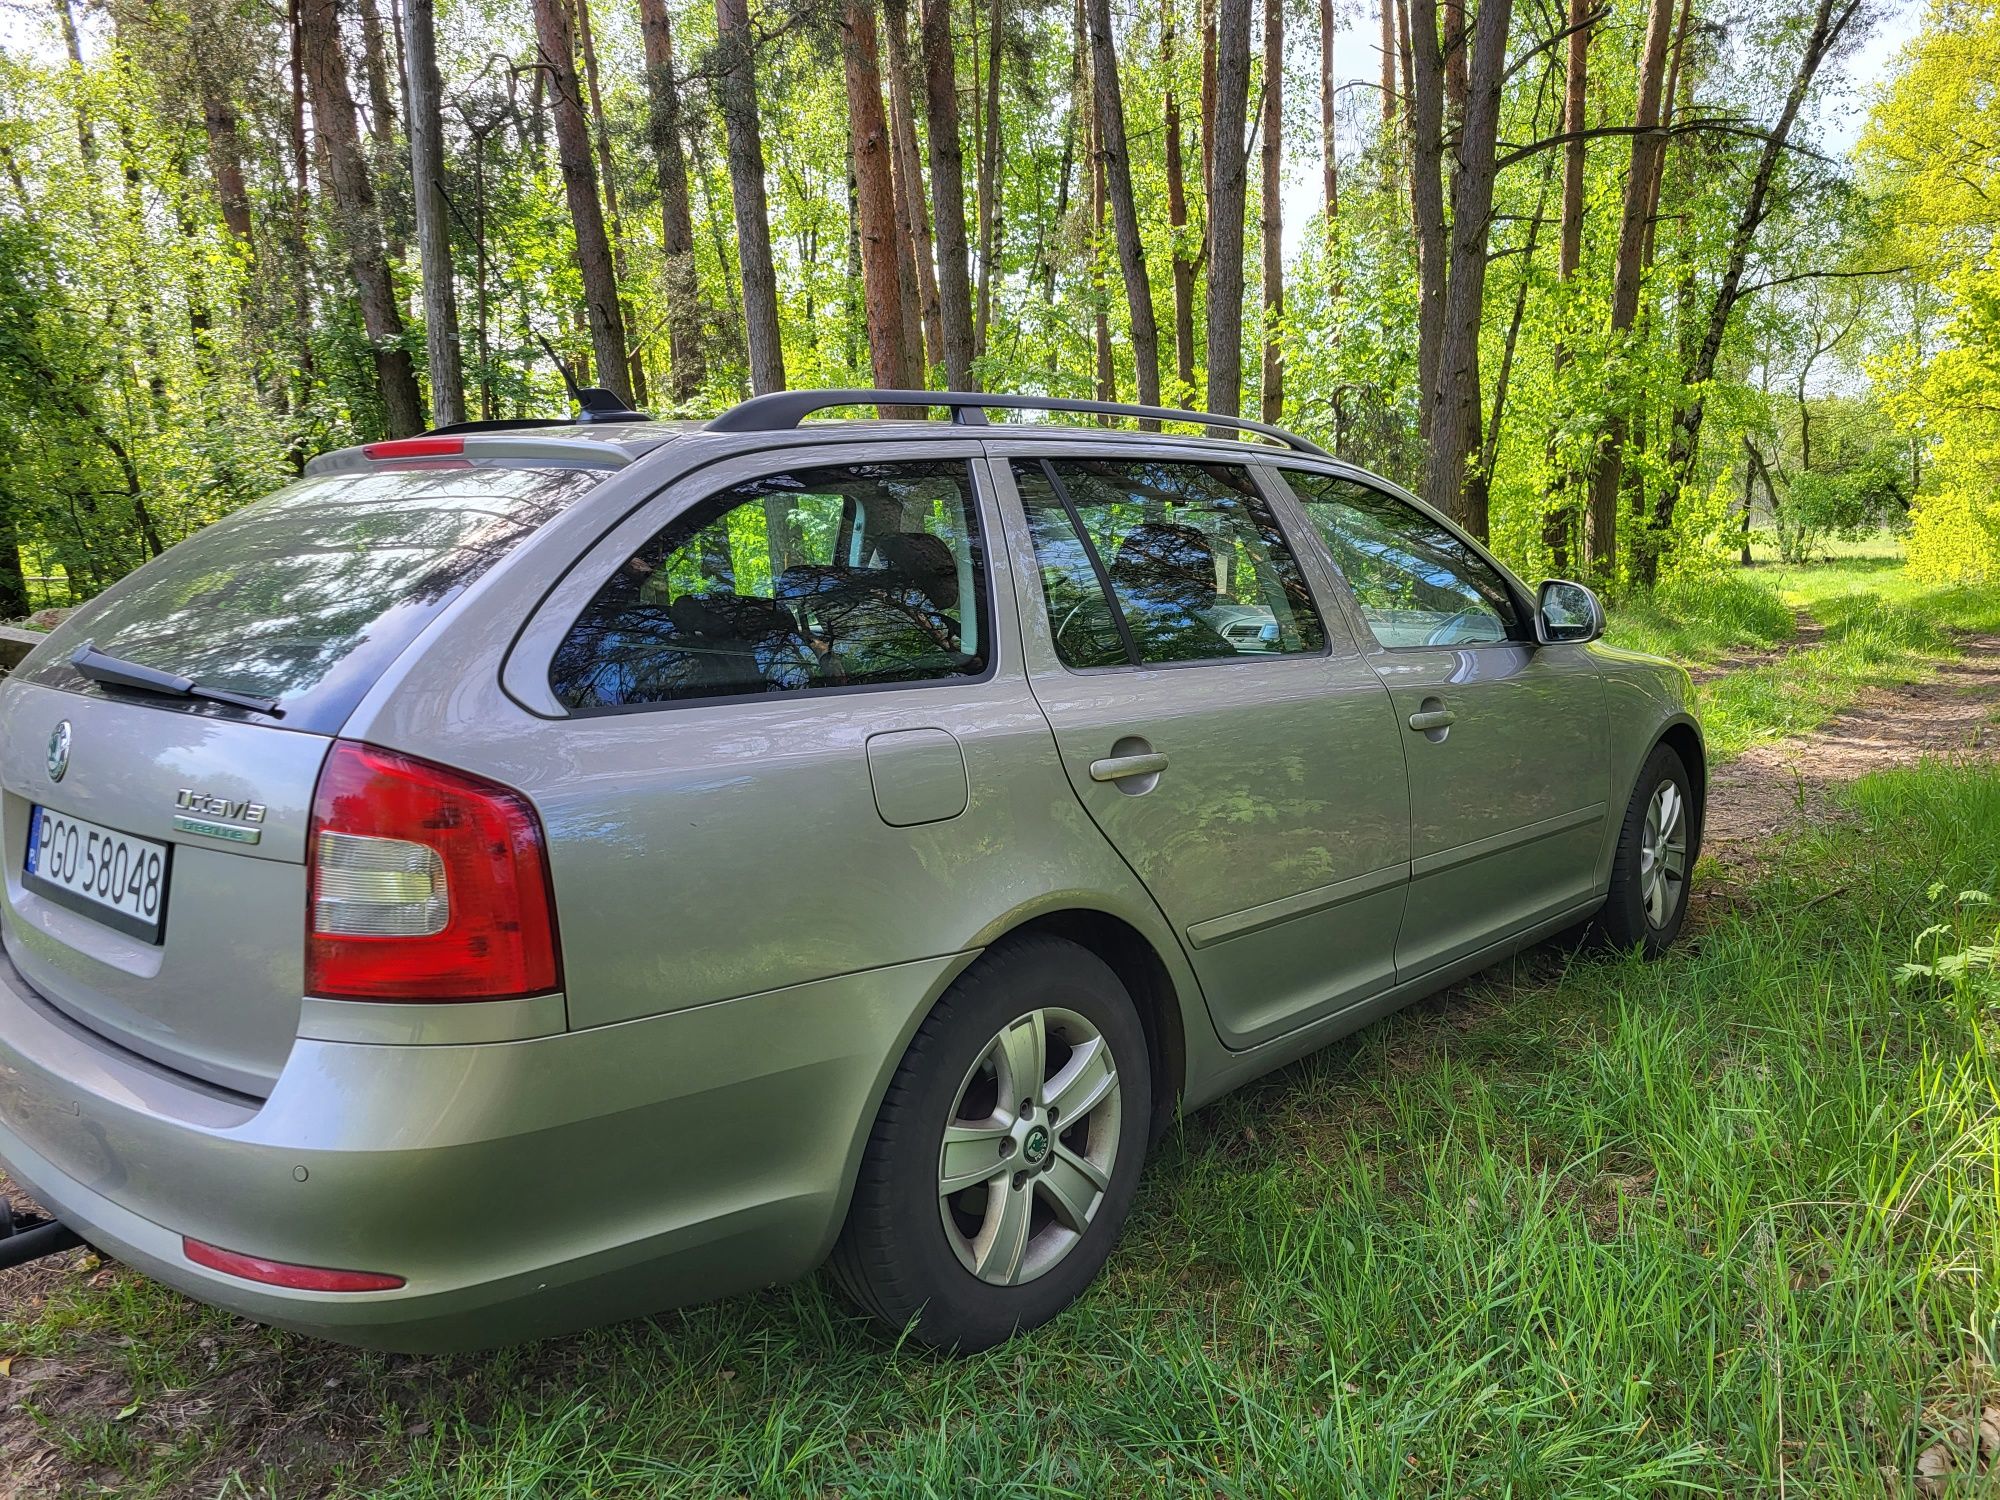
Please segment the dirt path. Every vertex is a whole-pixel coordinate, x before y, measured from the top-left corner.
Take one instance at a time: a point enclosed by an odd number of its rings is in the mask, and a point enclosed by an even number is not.
[[[1909,765],[1925,757],[1963,756],[2000,760],[2000,635],[1970,635],[1959,638],[1962,656],[1942,664],[1935,679],[1871,692],[1827,724],[1806,734],[1753,747],[1713,772],[1704,844],[1722,863],[1738,868],[1755,867],[1756,853],[1774,831],[1824,804],[1825,790],[1874,770]]]
[[[1696,683],[1704,683],[1739,672],[1764,666],[1800,651],[1813,648],[1822,642],[1826,627],[1808,612],[1799,608],[1794,611],[1795,635],[1779,645],[1768,649],[1744,651],[1692,669],[1690,675]]]

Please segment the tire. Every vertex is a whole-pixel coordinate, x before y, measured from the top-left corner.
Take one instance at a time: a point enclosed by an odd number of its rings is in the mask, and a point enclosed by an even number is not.
[[[1616,948],[1639,951],[1647,960],[1661,957],[1676,940],[1686,913],[1693,862],[1698,853],[1698,815],[1685,766],[1675,750],[1662,743],[1654,748],[1641,770],[1621,826],[1607,900],[1593,924],[1599,937]]]
[[[1112,969],[1088,950],[1056,938],[1030,937],[997,945],[954,982],[920,1026],[890,1084],[863,1157],[848,1217],[830,1263],[836,1282],[863,1311],[933,1347],[971,1354],[1038,1326],[1070,1304],[1096,1277],[1116,1241],[1136,1189],[1148,1141],[1152,1085],[1145,1036],[1132,1000]],[[1031,1090],[1014,1084],[1037,1066],[1029,1036],[1040,1036],[1042,1077]],[[946,1195],[946,1164],[967,1186]],[[947,1155],[945,1128],[955,1122],[960,1134]]]

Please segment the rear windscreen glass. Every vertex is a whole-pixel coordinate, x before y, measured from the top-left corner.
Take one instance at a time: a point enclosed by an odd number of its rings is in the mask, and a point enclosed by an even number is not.
[[[604,478],[604,471],[477,467],[332,475],[304,480],[204,529],[85,605],[57,630],[30,675],[31,680],[77,691],[120,693],[91,683],[72,668],[68,658],[85,639],[102,651],[218,688],[279,700],[283,727],[335,732],[383,670],[451,599],[534,530]],[[240,711],[190,701],[150,697],[135,700],[210,714]]]

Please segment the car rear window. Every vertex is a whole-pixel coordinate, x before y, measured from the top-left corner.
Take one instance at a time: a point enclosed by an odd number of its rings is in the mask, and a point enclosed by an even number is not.
[[[604,478],[602,470],[482,467],[393,470],[309,477],[197,533],[81,608],[60,627],[29,679],[74,691],[109,692],[77,674],[68,658],[85,639],[109,653],[215,687],[279,700],[282,727],[334,733],[384,669],[453,598],[534,530]],[[133,700],[191,712],[233,714],[212,704],[147,696]]]

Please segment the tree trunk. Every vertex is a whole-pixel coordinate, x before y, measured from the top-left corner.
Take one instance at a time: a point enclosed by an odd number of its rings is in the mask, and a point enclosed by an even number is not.
[[[876,41],[876,17],[872,0],[845,0],[843,56],[856,193],[856,214],[861,256],[865,322],[874,383],[878,389],[911,388],[921,384],[905,335],[897,246],[898,231],[889,134],[884,109]],[[899,409],[883,408],[883,415],[901,414]]]
[[[1261,391],[1261,419],[1274,424],[1282,420],[1284,400],[1283,355],[1280,333],[1283,318],[1282,173],[1284,66],[1284,29],[1283,0],[1264,0],[1264,78],[1261,165],[1263,348]]]
[[[1164,106],[1165,134],[1165,163],[1170,231],[1172,235],[1175,362],[1177,385],[1176,404],[1194,399],[1194,322],[1193,313],[1195,266],[1184,250],[1188,217],[1182,126],[1174,69],[1176,36],[1175,0],[1164,0],[1162,21],[1161,60],[1166,82]]]
[[[1466,464],[1479,441],[1481,393],[1478,358],[1496,161],[1495,154],[1512,0],[1482,0],[1472,28],[1464,120],[1457,142],[1443,336],[1438,351],[1425,497],[1484,541],[1489,524],[1482,493],[1466,493]],[[1429,0],[1419,0],[1418,9],[1435,42],[1435,16]],[[1434,94],[1427,107],[1420,88],[1417,104],[1433,118],[1439,103]]]
[[[546,75],[567,202],[574,228],[577,261],[584,288],[584,317],[591,341],[598,384],[629,405],[631,399],[625,329],[612,256],[600,204],[589,129],[575,63],[575,43],[565,0],[533,0],[540,68]]]
[[[1417,247],[1419,287],[1418,328],[1419,372],[1419,431],[1424,440],[1432,440],[1440,354],[1445,331],[1446,297],[1446,226],[1444,202],[1443,61],[1437,29],[1436,0],[1415,0],[1409,56],[1411,75],[1409,124],[1410,148],[1411,204]]]
[[[372,159],[371,170],[377,174],[389,258],[393,264],[403,260],[406,248],[403,236],[403,218],[395,137],[397,114],[390,85],[390,67],[381,19],[375,0],[360,0],[359,11],[364,76],[369,100],[369,131]]]
[[[765,168],[755,90],[754,47],[746,0],[716,0],[719,50],[722,55],[722,71],[717,83],[718,102],[725,121],[739,252],[752,393],[782,390],[786,384],[764,178]]]
[[[20,551],[18,522],[21,506],[13,494],[0,494],[0,618],[19,619],[33,612]]]
[[[1143,405],[1159,405],[1160,396],[1158,335],[1149,273],[1135,204],[1116,51],[1111,25],[1110,0],[1085,0],[1100,156],[1109,197],[1119,264],[1126,289],[1138,400]]]
[[[706,358],[702,340],[702,316],[686,162],[681,137],[681,104],[670,17],[664,0],[638,0],[648,93],[648,128],[661,190],[665,307],[670,359],[669,391],[676,406],[694,401],[706,379]]]
[[[439,426],[465,420],[463,384],[451,246],[442,178],[441,82],[436,61],[433,0],[405,0],[405,51],[409,66],[411,181],[420,262],[433,421]]]
[[[625,352],[629,378],[629,393],[632,403],[643,406],[648,400],[648,385],[638,326],[625,290],[630,284],[626,237],[618,195],[617,174],[602,98],[589,0],[573,0],[584,87],[599,164],[615,280],[620,290],[620,322],[630,337]]]
[[[218,82],[205,78],[202,86],[204,123],[220,213],[241,254],[248,258],[253,254],[253,232],[249,197],[245,181],[239,115],[226,89]]]
[[[1244,225],[1246,192],[1245,131],[1247,122],[1250,51],[1250,0],[1216,0],[1216,95],[1210,169],[1213,186],[1209,208],[1209,274],[1207,294],[1208,354],[1208,409],[1216,414],[1235,415],[1240,411],[1242,380],[1242,321],[1244,286]]]
[[[998,237],[1002,135],[999,104],[1002,55],[1003,0],[991,0],[988,23],[983,136],[978,165],[979,258],[974,318],[975,353],[984,354],[990,325],[992,271]]]
[[[920,18],[926,79],[926,100],[933,208],[935,213],[941,327],[947,389],[978,390],[972,371],[973,341],[971,282],[965,212],[963,154],[951,21],[951,0],[922,0]]]
[[[1615,347],[1623,344],[1636,319],[1644,265],[1643,251],[1650,210],[1649,195],[1656,184],[1656,167],[1665,141],[1656,133],[1669,40],[1674,18],[1674,0],[1651,0],[1638,82],[1630,160],[1613,272],[1610,327]],[[1592,570],[1601,580],[1615,577],[1618,500],[1623,468],[1623,451],[1630,429],[1630,415],[1623,397],[1615,395],[1591,480],[1589,514],[1589,551]]]
[[[1216,7],[1220,0],[1199,0],[1201,21],[1202,61],[1200,91],[1200,143],[1204,212],[1212,210],[1216,96],[1217,21]]]
[[[1319,12],[1321,143],[1323,162],[1323,211],[1330,229],[1338,214],[1338,167],[1336,147],[1336,113],[1337,93],[1334,56],[1336,28],[1333,0],[1320,0]]]
[[[1572,138],[1565,143],[1559,239],[1559,277],[1565,288],[1572,286],[1580,263],[1584,212],[1586,142],[1581,135],[1586,126],[1587,77],[1593,0],[1568,0],[1567,59],[1561,133]],[[1556,474],[1544,513],[1543,540],[1549,549],[1556,575],[1567,575],[1574,561],[1575,521],[1570,502],[1571,476],[1557,470],[1557,437],[1552,433],[1549,440],[1550,468]],[[1552,351],[1552,373],[1558,377],[1570,361],[1571,351],[1559,340]],[[1574,309],[1565,304],[1565,314],[1573,317]]]
[[[1707,382],[1712,378],[1731,316],[1743,295],[1742,278],[1759,229],[1769,211],[1772,181],[1798,113],[1821,65],[1842,39],[1861,8],[1861,0],[1818,0],[1813,25],[1779,116],[1769,131],[1752,179],[1751,189],[1732,232],[1728,255],[1694,363],[1683,374],[1682,393],[1674,416],[1668,460],[1669,479],[1655,501],[1650,526],[1658,537],[1670,527],[1681,485],[1687,482],[1697,456]],[[1651,573],[1658,552],[1648,547],[1642,565]]]
[[[301,58],[332,209],[332,221],[356,286],[364,324],[370,343],[384,410],[385,429],[389,436],[406,436],[422,429],[422,405],[410,354],[399,344],[404,331],[381,237],[374,193],[360,140],[341,39],[338,0],[301,0],[298,19]]]
[[[1398,29],[1395,12],[1395,0],[1380,0],[1380,86],[1382,118],[1386,128],[1394,122],[1397,112],[1397,63],[1399,48]]]
[[[929,212],[927,206],[915,120],[908,32],[908,0],[887,0],[884,18],[889,54],[891,121],[896,151],[896,180],[899,191],[899,204],[907,221],[926,356],[925,369],[944,365],[943,312]]]

